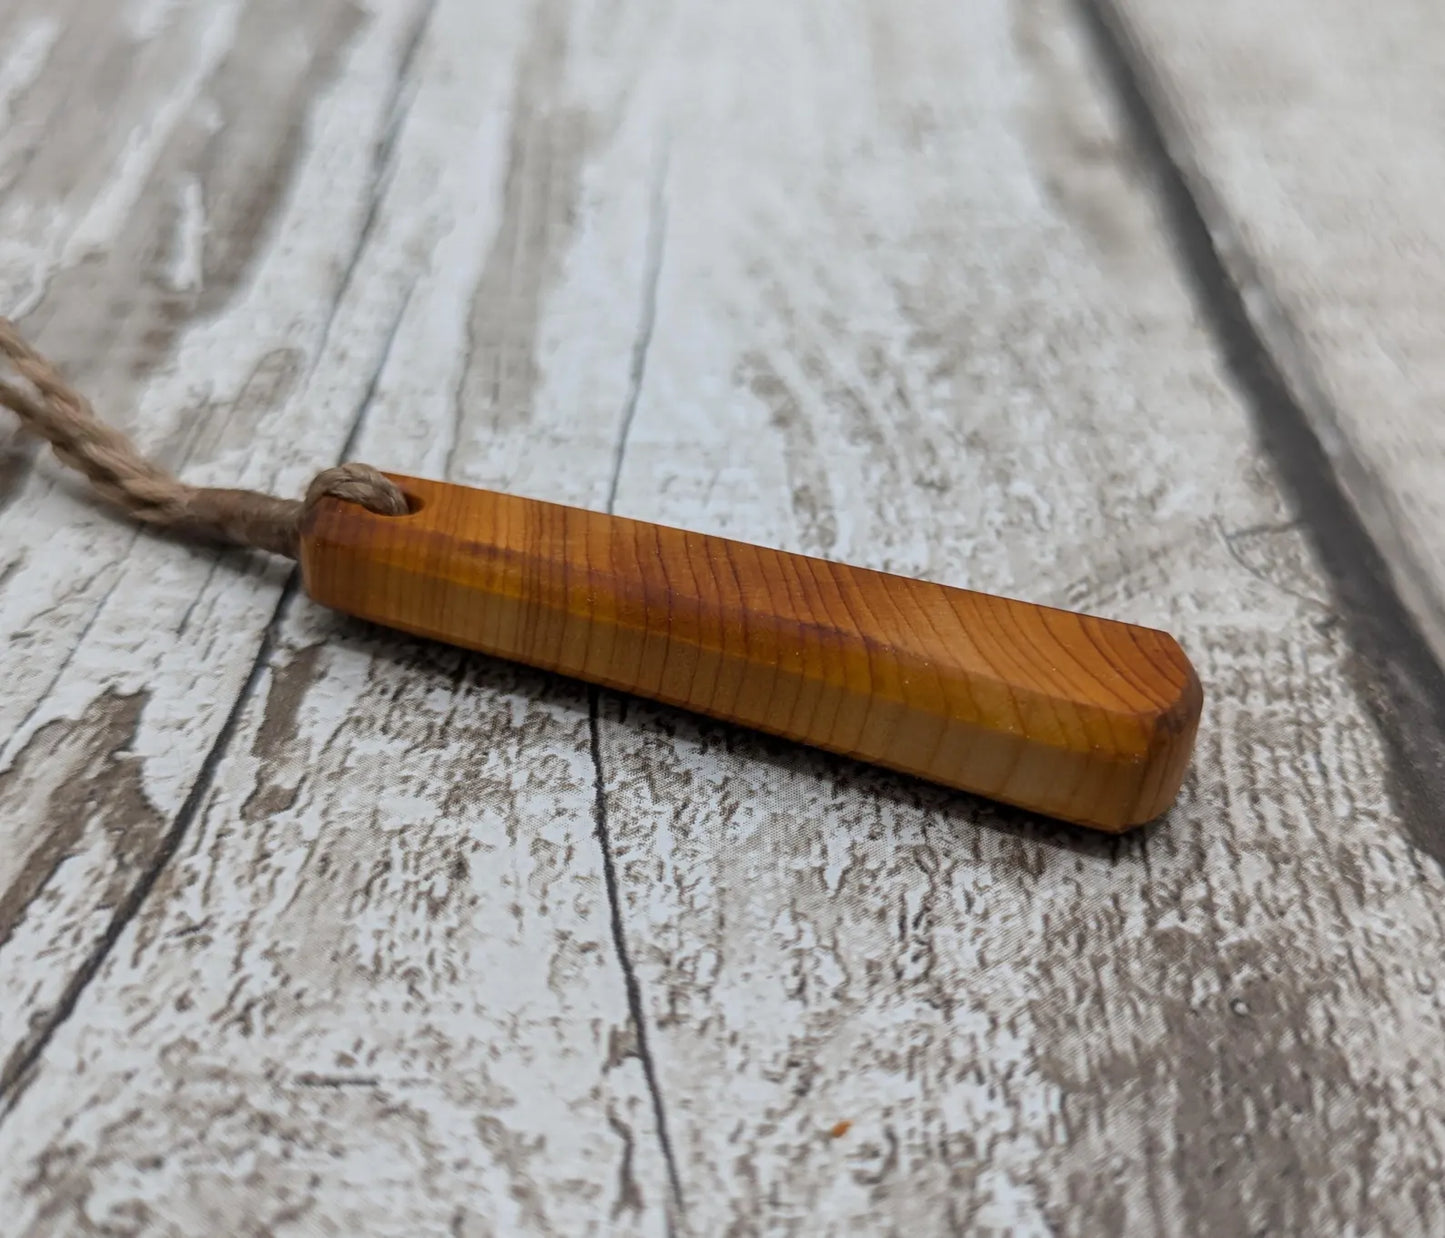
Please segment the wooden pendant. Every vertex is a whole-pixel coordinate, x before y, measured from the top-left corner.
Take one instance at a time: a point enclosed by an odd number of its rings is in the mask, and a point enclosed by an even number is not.
[[[571,507],[396,475],[414,510],[393,518],[332,498],[319,503],[302,532],[300,557],[307,591],[319,602],[368,620],[675,705],[1095,828],[1118,832],[1154,819],[1175,799],[1189,761],[1203,700],[1199,680],[1176,640],[1159,631]]]

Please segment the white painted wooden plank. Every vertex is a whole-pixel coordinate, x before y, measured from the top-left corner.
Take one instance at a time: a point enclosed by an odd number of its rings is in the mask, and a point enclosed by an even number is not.
[[[399,275],[345,342],[352,366],[324,387],[314,379],[335,308],[382,173],[375,156],[387,130],[418,5],[392,5],[363,23],[350,5],[316,4],[298,19],[288,4],[196,5],[154,14],[138,33],[120,5],[7,5],[7,29],[17,31],[6,76],[16,82],[0,152],[7,178],[0,208],[5,304],[95,397],[98,407],[194,481],[301,489],[310,471],[339,452],[407,286]],[[82,485],[12,441],[0,487],[0,738],[0,1039],[0,1075],[10,1076],[177,819],[248,673],[286,572],[283,566],[144,538],[85,497]],[[200,231],[200,287],[178,292],[169,285],[176,246],[193,250]]]
[[[287,606],[194,829],[0,1124],[0,1196],[21,1232],[50,1233],[137,1224],[149,1232],[330,1233],[665,1233],[671,1192],[617,954],[595,817],[596,795],[587,694],[576,686],[364,629],[302,602]],[[376,215],[301,399],[365,404],[357,454],[401,469],[509,482],[580,503],[605,500],[643,294],[656,114],[627,108],[652,15],[640,9],[622,23],[591,7],[546,3],[485,11],[465,0],[442,0],[418,51]],[[53,934],[67,919],[45,910],[34,918]],[[116,1126],[115,1115],[139,1104],[148,1116]]]
[[[151,904],[50,1046],[39,1074],[0,1127],[5,1169],[0,1189],[14,1233],[61,1234],[137,1225],[148,1234],[662,1233],[668,1189],[614,951],[593,821],[594,787],[585,692],[383,636],[357,635],[304,606],[288,618],[276,657],[194,835],[166,871]]]
[[[1191,176],[1211,228],[1245,293],[1248,311],[1293,385],[1364,520],[1391,560],[1396,587],[1410,604],[1440,658],[1445,659],[1445,368],[1438,342],[1445,334],[1445,162],[1439,142],[1445,99],[1445,11],[1431,0],[1392,0],[1365,6],[1342,0],[1233,0],[1201,7],[1158,0],[1116,0],[1112,5],[1152,68],[1175,154]]]
[[[1387,770],[1323,582],[1192,308],[1063,5],[904,3],[822,11],[759,2],[680,17],[671,56],[679,65],[656,326],[618,493],[618,511],[1164,626],[1183,636],[1210,696],[1197,766],[1181,804],[1161,826],[1118,843],[1095,841],[969,800],[652,707],[607,699],[601,750],[626,919],[688,1216],[697,1233],[1046,1234],[1424,1233],[1445,1210],[1445,1060],[1431,1049],[1445,1028],[1445,995],[1429,967],[1444,938],[1441,870],[1413,851],[1391,802]]]
[[[258,1232],[658,1232],[666,1220],[667,1179],[638,1037],[646,1031],[685,1206],[676,1228],[701,1233],[1416,1231],[1440,1204],[1442,1066],[1418,1048],[1439,1039],[1443,998],[1419,960],[1439,953],[1441,875],[1406,846],[1326,591],[1187,303],[1067,17],[1053,4],[630,7],[443,3],[414,69],[418,94],[396,136],[396,172],[301,402],[355,406],[354,376],[378,375],[359,455],[421,471],[602,506],[637,367],[642,381],[618,480],[618,510],[1171,626],[1199,659],[1212,700],[1195,780],[1169,823],[1122,843],[1099,841],[734,731],[605,698],[599,745],[625,934],[647,1018],[634,1026],[613,968],[603,865],[592,840],[586,696],[570,687],[290,607],[195,828],[0,1125],[0,1200],[21,1233],[65,1233],[108,1225],[169,1234],[249,1224]]]

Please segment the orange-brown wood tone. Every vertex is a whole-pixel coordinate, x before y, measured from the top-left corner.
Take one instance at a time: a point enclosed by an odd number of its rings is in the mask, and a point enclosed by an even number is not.
[[[550,503],[398,476],[415,510],[403,517],[379,516],[341,500],[324,500],[303,529],[301,559],[307,590],[319,602],[369,620],[666,702],[1095,828],[1118,831],[1149,821],[1173,802],[1188,764],[1202,704],[1200,682],[1175,639],[1159,631]]]

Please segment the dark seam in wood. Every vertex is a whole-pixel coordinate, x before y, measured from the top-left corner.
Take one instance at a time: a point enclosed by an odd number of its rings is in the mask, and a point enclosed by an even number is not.
[[[1445,676],[1419,626],[1395,588],[1387,560],[1352,503],[1306,409],[1293,394],[1279,360],[1249,314],[1242,291],[1211,232],[1193,182],[1203,177],[1186,169],[1173,152],[1185,140],[1164,93],[1115,0],[1074,0],[1131,136],[1152,178],[1181,268],[1226,369],[1251,416],[1261,445],[1326,575],[1352,651],[1351,678],[1385,745],[1390,796],[1411,841],[1445,867],[1445,744]]]
[[[660,1147],[667,1171],[672,1197],[679,1211],[684,1210],[679,1174],[666,1123],[666,1113],[655,1063],[650,1047],[640,984],[628,950],[617,874],[612,854],[603,759],[601,751],[600,704],[601,689],[589,685],[589,738],[595,777],[594,825],[602,860],[614,947],[623,976],[629,1011],[637,1041],[638,1055],[650,1096]],[[673,1233],[672,1217],[668,1216],[668,1233]]]
[[[134,919],[183,840],[199,812],[239,726],[240,718],[274,656],[279,626],[300,590],[299,574],[293,570],[282,589],[247,676],[169,830],[165,834],[151,864],[121,901],[101,938],[64,989],[60,1000],[27,1045],[12,1055],[0,1077],[0,1125],[13,1110],[20,1092],[11,1093],[33,1070],[59,1027],[70,1017],[85,989],[98,973],[128,924]],[[343,460],[359,437],[374,401],[375,394],[410,296],[410,289],[400,308],[340,453]]]
[[[647,356],[655,326],[658,291],[664,251],[666,228],[666,200],[667,154],[665,146],[657,158],[651,186],[649,227],[647,233],[642,310],[631,358],[628,389],[614,454],[605,511],[614,514],[623,463],[640,397]]]
[[[299,589],[298,575],[293,572],[284,586],[247,677],[201,765],[196,778],[149,866],[120,902],[100,940],[66,986],[58,1003],[25,1047],[12,1057],[0,1079],[0,1125],[11,1115],[19,1094],[10,1095],[35,1067],[57,1030],[69,1019],[83,993],[105,963],[119,939],[146,900],[200,812],[244,713],[274,653],[278,624]]]
[[[655,1061],[651,1052],[640,982],[629,954],[608,818],[605,770],[601,749],[600,688],[588,686],[589,741],[594,775],[594,825],[602,861],[614,948],[622,974],[630,1016],[636,1034],[638,1054],[649,1093],[659,1145],[666,1168],[673,1204],[679,1213],[685,1211],[678,1167],[667,1128],[666,1111]],[[632,420],[638,404],[655,323],[656,300],[663,254],[665,160],[659,160],[654,180],[642,303],[632,356],[630,380],[610,476],[606,512],[613,512]],[[671,1207],[666,1220],[669,1237],[675,1232]]]

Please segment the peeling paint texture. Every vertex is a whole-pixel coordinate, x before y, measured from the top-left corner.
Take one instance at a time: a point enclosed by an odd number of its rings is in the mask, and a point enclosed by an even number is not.
[[[6,1235],[1050,1235],[1436,1235],[1445,1216],[1445,854],[1435,692],[1442,438],[1427,349],[1380,287],[1305,261],[1321,237],[1346,247],[1343,206],[1310,159],[1341,132],[1390,201],[1339,262],[1412,284],[1411,314],[1441,301],[1424,256],[1445,252],[1426,116],[1442,116],[1436,7],[1392,0],[1409,37],[1341,0],[1189,7],[1158,0],[865,0],[849,5],[582,0],[12,0],[0,13],[0,304],[94,396],[98,408],[190,481],[300,492],[313,471],[347,457],[1164,627],[1187,646],[1209,696],[1196,762],[1177,807],[1158,825],[1112,840],[641,702],[363,625],[310,604],[283,563],[138,534],[0,420],[0,1208]],[[1239,361],[1241,338],[1274,359],[1284,412]],[[1421,125],[1415,156],[1376,138],[1406,112]],[[1321,91],[1348,125],[1299,126]],[[1319,458],[1280,447],[1284,416]],[[1246,87],[1285,104],[1240,111]],[[1315,32],[1282,44],[1269,22]]]

